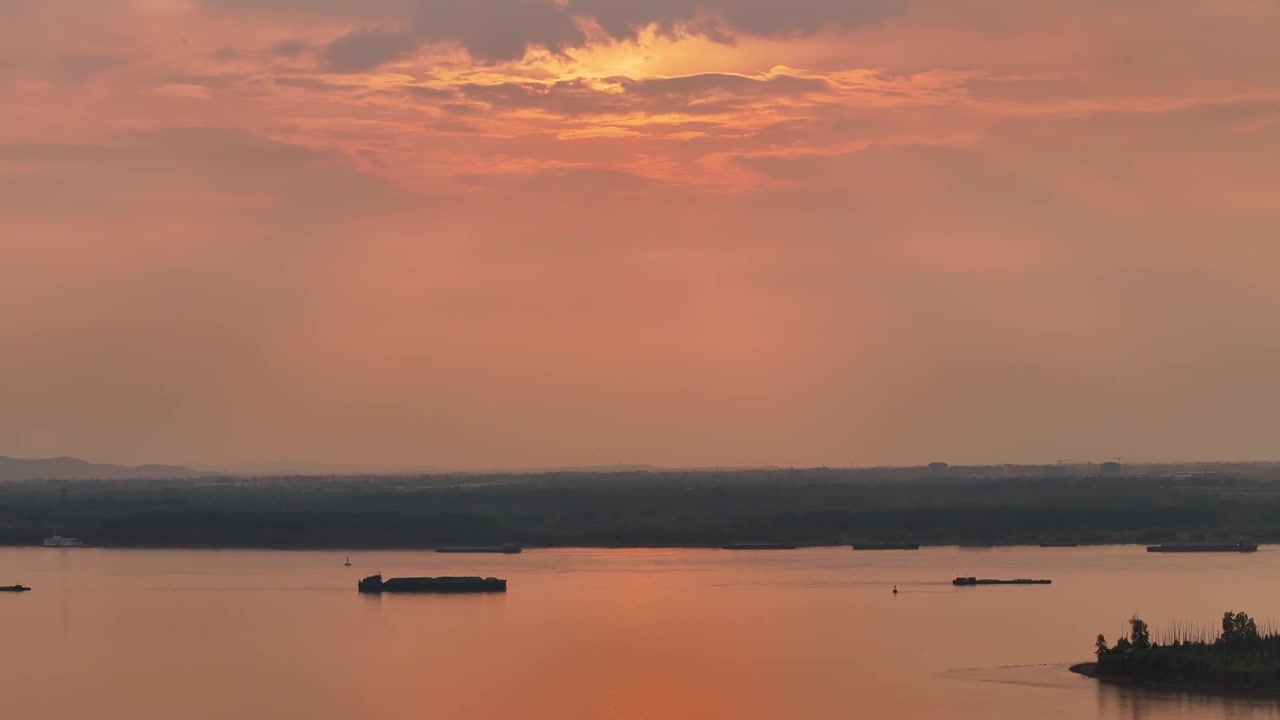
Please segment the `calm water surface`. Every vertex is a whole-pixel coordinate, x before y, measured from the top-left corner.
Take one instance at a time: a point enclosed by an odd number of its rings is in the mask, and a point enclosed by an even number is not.
[[[1214,625],[1225,609],[1244,610],[1262,619],[1280,619],[1280,549],[1265,548],[1253,555],[1153,555],[1135,547],[857,552],[844,548],[767,552],[703,550],[530,550],[519,556],[444,555],[428,552],[351,552],[352,568],[343,567],[344,552],[45,549],[0,549],[0,585],[19,581],[36,589],[23,595],[0,594],[0,710],[4,717],[145,720],[412,718],[604,718],[622,720],[853,718],[933,719],[1064,718],[1280,719],[1280,703],[1141,692],[1104,687],[1066,672],[1068,664],[1088,659],[1098,631],[1114,639],[1134,611],[1154,625],[1179,620]],[[509,593],[483,596],[361,596],[355,580],[378,569],[386,575],[491,574],[509,579]],[[1053,578],[1051,586],[955,588],[948,581],[956,575]]]

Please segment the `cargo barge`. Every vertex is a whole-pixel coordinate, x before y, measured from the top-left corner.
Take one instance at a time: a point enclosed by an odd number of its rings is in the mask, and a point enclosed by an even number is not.
[[[363,593],[473,593],[506,592],[506,579],[473,577],[417,577],[384,579],[378,574],[364,578],[358,584],[358,592]]]
[[[449,546],[437,548],[436,553],[479,553],[502,554],[518,554],[522,552],[522,547],[514,544],[506,544],[498,546]]]
[[[1257,543],[1238,542],[1234,543],[1212,543],[1190,544],[1168,544],[1148,546],[1146,551],[1151,552],[1180,553],[1209,552],[1256,552],[1259,547]]]
[[[856,543],[851,546],[853,550],[918,550],[921,546],[917,543],[895,543],[884,542],[880,543]]]
[[[31,590],[31,588],[19,584],[19,585],[4,586],[0,586],[0,592],[26,592]]]
[[[1002,579],[984,579],[972,577],[958,577],[953,580],[953,585],[958,586],[999,585],[1032,585],[1051,584],[1051,580],[1047,579],[1027,579],[1023,578],[1006,580]]]

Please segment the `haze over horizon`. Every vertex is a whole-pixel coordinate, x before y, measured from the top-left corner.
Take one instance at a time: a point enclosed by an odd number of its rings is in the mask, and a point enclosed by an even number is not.
[[[217,476],[253,477],[426,476],[461,474],[490,475],[560,473],[587,473],[598,474],[648,472],[738,473],[765,470],[808,472],[827,470],[838,473],[883,470],[900,479],[899,471],[925,468],[926,464],[865,466],[855,465],[717,465],[671,466],[621,462],[601,465],[503,466],[456,468],[433,466],[388,466],[320,463],[300,461],[229,462],[209,464],[196,462],[165,464],[140,463],[133,465],[102,463],[89,459],[66,456],[47,458],[19,458],[0,453],[0,482],[12,480],[83,480],[158,479]],[[1041,472],[1091,476],[1100,473],[1104,463],[1120,460],[1125,473],[1131,477],[1153,474],[1180,472],[1193,467],[1216,473],[1234,469],[1262,470],[1280,465],[1280,461],[1265,459],[1212,459],[1152,460],[1116,457],[1108,459],[1086,459],[1015,463],[988,462],[964,464],[948,463],[952,476],[967,469],[996,468],[995,475],[983,473],[982,477],[998,477],[1012,470],[1036,476]]]
[[[75,456],[108,463],[306,463],[455,469],[649,464],[673,467],[970,464],[1137,459],[1270,459],[1280,426],[1280,43],[1280,4],[1263,0],[1209,2],[953,0],[469,0],[110,0],[72,5],[44,0],[0,0],[0,453],[29,457]]]

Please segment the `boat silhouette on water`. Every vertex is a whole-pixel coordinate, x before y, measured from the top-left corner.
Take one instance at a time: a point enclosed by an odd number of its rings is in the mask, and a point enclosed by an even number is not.
[[[958,586],[1001,585],[1030,585],[1051,584],[1051,580],[1045,579],[1028,579],[1024,578],[1014,579],[987,579],[972,577],[958,577],[953,580],[953,585]]]
[[[1237,552],[1244,553],[1257,551],[1259,546],[1255,543],[1243,542],[1233,543],[1208,543],[1186,544],[1167,544],[1147,546],[1147,552],[1181,553],[1204,552]]]
[[[386,593],[474,593],[505,592],[507,583],[505,579],[490,577],[416,577],[383,579],[380,573],[359,580],[358,592],[375,594]]]
[[[440,547],[435,550],[438,553],[480,553],[503,554],[518,554],[522,552],[522,547],[514,544],[505,544],[498,546],[450,546]]]
[[[19,585],[4,586],[0,586],[0,592],[27,592],[31,590],[31,588],[18,584]]]
[[[872,542],[874,543],[856,543],[852,544],[852,549],[861,551],[872,550],[916,550],[920,549],[920,545],[915,543]]]

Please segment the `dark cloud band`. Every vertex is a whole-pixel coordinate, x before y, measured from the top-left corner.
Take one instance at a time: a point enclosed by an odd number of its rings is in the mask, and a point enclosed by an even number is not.
[[[311,4],[294,0],[204,0],[208,4],[284,14],[304,13],[348,20],[359,27],[322,49],[321,58],[330,69],[340,72],[364,72],[430,44],[457,43],[478,60],[491,62],[518,59],[534,47],[559,52],[590,43],[586,27],[595,26],[609,38],[618,41],[633,39],[650,27],[663,34],[701,35],[725,43],[740,35],[779,37],[815,34],[825,29],[843,29],[878,22],[899,12],[905,0],[634,0],[319,0]]]

